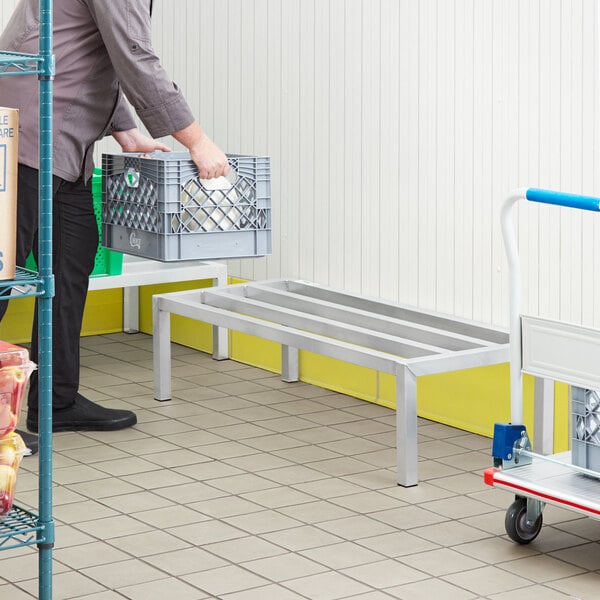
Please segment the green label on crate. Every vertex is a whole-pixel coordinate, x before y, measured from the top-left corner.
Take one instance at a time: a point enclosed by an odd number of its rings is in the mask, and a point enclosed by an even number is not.
[[[125,175],[126,182],[128,187],[135,188],[139,187],[139,183],[140,177],[139,172],[132,168],[128,168]]]

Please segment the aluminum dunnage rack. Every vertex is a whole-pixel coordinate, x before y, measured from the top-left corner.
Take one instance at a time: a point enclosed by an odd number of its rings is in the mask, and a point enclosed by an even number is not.
[[[153,299],[155,398],[162,401],[171,399],[170,344],[170,313],[176,314],[213,324],[213,356],[226,359],[218,343],[219,328],[227,328],[277,342],[282,345],[282,380],[289,382],[298,380],[298,350],[304,350],[390,374],[396,377],[397,476],[399,485],[412,486],[418,483],[417,458],[417,380],[419,376],[508,362],[509,355],[508,334],[503,330],[410,307],[367,298],[302,281],[288,280],[273,280],[157,295]]]
[[[528,438],[523,422],[522,373],[563,382],[573,386],[595,387],[600,380],[600,330],[522,315],[520,310],[521,290],[520,262],[514,226],[512,220],[512,210],[519,200],[526,199],[530,201],[596,212],[600,212],[600,198],[530,188],[515,191],[504,202],[501,214],[502,231],[510,272],[510,330],[511,424],[497,425],[502,436],[502,443],[495,435],[493,452],[495,467],[485,470],[484,480],[488,485],[515,492],[516,499],[507,512],[505,524],[508,535],[517,543],[528,544],[538,535],[542,525],[542,513],[545,504],[553,504],[600,520],[600,473],[571,464],[571,452],[545,457],[534,455],[527,450]],[[514,427],[514,439],[507,432]]]

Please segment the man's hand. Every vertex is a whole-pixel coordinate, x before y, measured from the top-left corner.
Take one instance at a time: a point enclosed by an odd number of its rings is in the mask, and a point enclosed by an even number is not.
[[[136,128],[130,130],[124,131],[113,132],[112,135],[119,144],[124,152],[152,152],[158,150],[168,152],[172,151],[169,147],[158,141],[144,135]]]
[[[199,142],[190,148],[190,156],[198,168],[199,174],[202,179],[211,179],[226,175],[229,171],[229,164],[226,156],[212,140],[204,135]]]
[[[221,150],[204,132],[202,128],[197,121],[195,121],[184,129],[174,133],[173,137],[188,149],[191,157],[198,169],[201,179],[211,179],[226,175],[229,171],[229,164],[226,156]]]

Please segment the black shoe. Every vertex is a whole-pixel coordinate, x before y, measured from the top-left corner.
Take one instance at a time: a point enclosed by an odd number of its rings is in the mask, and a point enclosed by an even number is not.
[[[37,435],[21,430],[16,430],[15,433],[19,434],[22,438],[27,448],[31,451],[31,455],[37,454],[39,447],[39,440]]]
[[[77,431],[111,431],[123,429],[137,424],[137,417],[132,411],[106,408],[92,402],[79,394],[77,394],[74,402],[70,407],[52,410],[52,432]],[[38,411],[29,407],[26,424],[29,430],[38,433]]]

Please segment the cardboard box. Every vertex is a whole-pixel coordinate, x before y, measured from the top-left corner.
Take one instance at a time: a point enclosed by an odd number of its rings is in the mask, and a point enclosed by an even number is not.
[[[0,108],[0,280],[6,280],[15,278],[16,264],[16,234],[17,190],[18,146],[18,110],[10,108]]]

